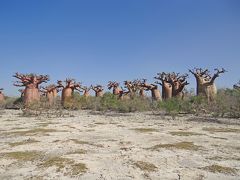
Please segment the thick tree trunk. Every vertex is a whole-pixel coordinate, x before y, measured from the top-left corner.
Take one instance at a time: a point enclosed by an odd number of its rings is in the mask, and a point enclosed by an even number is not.
[[[115,95],[119,95],[121,90],[122,89],[117,88],[113,88],[113,94]]]
[[[216,84],[213,84],[205,86],[205,95],[207,98],[209,103],[210,102],[211,102],[215,100],[217,93],[217,89],[215,85]]]
[[[53,92],[51,91],[49,92],[47,92],[47,97],[49,104],[49,105],[53,105],[54,103],[54,99]]]
[[[55,89],[52,91],[53,97],[54,98],[56,98],[58,96],[58,92],[57,89]]]
[[[3,93],[0,93],[0,102],[2,102],[6,99],[5,98]]]
[[[163,99],[168,99],[172,98],[172,88],[171,86],[170,88],[168,83],[163,83],[162,88],[162,95]]]
[[[140,89],[140,90],[139,94],[141,98],[145,98],[145,96],[144,89]]]
[[[66,101],[67,100],[71,99],[72,97],[73,92],[72,88],[64,88],[62,91],[62,100],[61,98],[63,106]]]
[[[152,98],[153,100],[162,101],[162,99],[160,91],[157,89],[153,89],[151,90]]]
[[[40,101],[40,94],[38,88],[29,88],[27,86],[24,92],[24,104],[27,105],[31,104],[31,103]]]
[[[90,95],[90,93],[88,92],[84,92],[83,96],[85,97],[89,97]]]
[[[95,96],[98,97],[103,97],[103,92],[101,90],[100,92],[96,92]]]

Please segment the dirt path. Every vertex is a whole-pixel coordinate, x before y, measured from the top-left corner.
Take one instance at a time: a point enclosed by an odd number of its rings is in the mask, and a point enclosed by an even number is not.
[[[238,120],[217,120],[211,121],[207,119],[187,116],[173,120],[169,117],[157,116],[150,113],[117,114],[109,113],[106,115],[94,114],[88,111],[71,112],[68,116],[64,117],[52,118],[44,116],[36,117],[22,117],[20,111],[4,110],[0,116],[0,179],[94,179],[104,179],[108,180],[113,179],[151,179],[194,180],[209,179],[213,180],[228,179],[239,179],[240,173],[240,125],[235,124]],[[230,121],[234,124],[229,125]]]

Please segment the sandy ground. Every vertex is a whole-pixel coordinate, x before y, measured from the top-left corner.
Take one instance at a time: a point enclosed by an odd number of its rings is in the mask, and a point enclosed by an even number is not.
[[[158,115],[153,115],[152,112],[123,114],[113,113],[100,114],[86,111],[65,112],[65,117],[51,117],[51,115],[47,115],[35,117],[23,117],[21,111],[15,110],[0,110],[0,179],[85,179],[89,180],[102,179],[119,179],[123,180],[134,179],[149,179],[194,180],[209,179],[213,180],[240,179],[240,120],[202,118],[185,115],[174,120],[170,117]]]

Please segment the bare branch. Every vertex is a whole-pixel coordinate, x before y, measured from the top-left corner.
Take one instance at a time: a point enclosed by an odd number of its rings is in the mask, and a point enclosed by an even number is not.
[[[211,79],[211,83],[213,83],[216,78],[219,77],[220,74],[227,72],[223,67],[221,70],[220,70],[216,68],[216,69],[213,70],[217,71],[213,76]]]

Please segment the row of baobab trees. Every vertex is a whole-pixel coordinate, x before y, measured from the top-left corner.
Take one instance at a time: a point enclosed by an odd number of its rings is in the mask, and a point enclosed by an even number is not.
[[[25,105],[29,105],[33,102],[40,101],[41,95],[45,95],[48,99],[50,106],[54,103],[57,96],[58,96],[58,92],[62,91],[61,101],[63,105],[67,100],[72,98],[75,91],[81,92],[83,96],[88,97],[90,96],[90,90],[94,91],[96,97],[102,97],[104,93],[104,88],[102,85],[90,86],[91,87],[84,86],[73,79],[67,79],[63,82],[64,81],[57,81],[57,83],[49,85],[45,87],[40,86],[40,84],[45,83],[49,80],[49,76],[45,75],[28,74],[24,74],[16,73],[13,77],[18,79],[13,85],[19,87],[24,87],[24,89],[20,89],[21,96]],[[120,87],[120,83],[113,81],[109,81],[108,85],[108,89],[111,90],[112,88],[112,93],[120,99],[130,99],[136,96],[140,96],[142,98],[146,98],[145,91],[150,91],[153,100],[161,101],[175,97],[182,99],[184,98],[184,89],[189,83],[187,82],[188,74],[182,74],[173,72],[169,73],[161,72],[163,73],[158,73],[156,77],[153,78],[157,80],[153,83],[148,83],[146,79],[143,79],[131,81],[124,81],[124,88]],[[199,96],[205,96],[209,101],[213,101],[217,93],[217,89],[215,85],[215,81],[217,77],[221,74],[227,71],[224,69],[215,69],[215,73],[211,75],[208,69],[195,68],[188,71],[195,76],[197,86],[196,90],[197,90],[196,94]],[[3,89],[0,89],[0,101],[4,101],[4,96],[2,92]],[[233,87],[240,90],[240,82]],[[161,94],[158,88],[159,84],[162,87]]]

